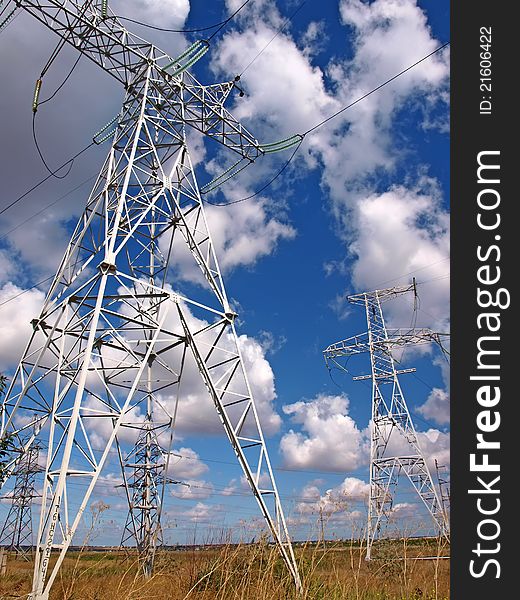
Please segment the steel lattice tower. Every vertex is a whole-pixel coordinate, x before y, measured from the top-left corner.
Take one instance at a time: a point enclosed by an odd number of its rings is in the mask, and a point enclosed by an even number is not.
[[[125,459],[124,466],[131,472],[125,483],[125,489],[128,495],[129,510],[121,541],[122,548],[135,543],[143,573],[148,577],[152,573],[155,551],[162,543],[161,514],[166,478],[167,463],[164,452],[159,445],[152,421],[147,419],[139,434],[137,442]]]
[[[35,484],[37,474],[41,472],[38,460],[41,447],[35,442],[27,451],[21,454],[13,474],[15,481],[12,491],[6,498],[11,500],[11,505],[0,534],[0,547],[16,552],[18,556],[29,560],[32,554],[33,539],[32,512],[31,508],[33,499],[40,496],[36,491]]]
[[[331,345],[324,352],[325,360],[334,362],[337,358],[369,352],[371,364],[371,375],[354,377],[354,380],[372,379],[372,398],[370,462],[370,483],[367,531],[367,561],[371,558],[372,543],[391,516],[396,485],[402,473],[407,477],[429,512],[440,535],[449,537],[449,524],[428,466],[424,458],[399,380],[399,375],[411,372],[415,369],[397,369],[392,351],[405,346],[436,342],[440,345],[442,335],[429,329],[390,329],[386,327],[381,304],[404,293],[415,292],[415,282],[408,286],[396,287],[349,296],[347,301],[365,308],[368,329],[365,333],[351,337]]]
[[[128,498],[132,534],[141,548],[144,568],[149,570],[160,529],[160,500],[166,475],[158,445],[168,453],[176,410],[182,395],[188,362],[197,371],[211,400],[275,542],[298,588],[300,579],[279,496],[235,328],[235,314],[229,304],[189,152],[185,128],[191,127],[238,154],[240,163],[249,164],[264,153],[287,147],[287,142],[271,144],[266,150],[223,106],[236,81],[204,86],[186,70],[207,50],[206,42],[197,42],[175,60],[149,42],[129,33],[103,1],[19,0],[23,8],[119,81],[126,91],[123,106],[112,131],[106,129],[96,141],[111,136],[112,145],[37,318],[33,319],[33,332],[2,404],[0,438],[19,440],[36,425],[38,429],[24,445],[26,453],[39,440],[47,450],[31,600],[46,600],[104,467],[114,452],[119,458]],[[180,294],[174,268],[182,257],[197,267],[207,287],[195,298]],[[135,500],[143,481],[150,503],[138,506]],[[124,444],[131,433],[137,452],[125,453]],[[69,485],[81,482],[81,493]],[[7,471],[14,469],[14,458],[7,466]]]

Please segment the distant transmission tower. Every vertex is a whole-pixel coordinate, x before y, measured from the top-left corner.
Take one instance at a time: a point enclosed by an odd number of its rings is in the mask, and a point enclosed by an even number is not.
[[[369,353],[371,364],[371,374],[352,378],[356,380],[372,379],[372,423],[370,461],[370,484],[367,531],[367,560],[370,560],[373,540],[380,534],[382,526],[392,515],[395,489],[401,474],[405,474],[429,512],[439,533],[447,538],[449,534],[449,524],[437,491],[420,447],[411,417],[399,381],[399,375],[412,372],[416,369],[397,369],[392,351],[407,346],[434,342],[440,344],[442,335],[427,329],[388,329],[385,324],[382,307],[382,303],[405,293],[416,292],[415,282],[408,286],[391,288],[349,296],[347,301],[365,307],[368,331],[333,344],[324,351],[325,360],[336,363],[336,358]]]
[[[443,512],[447,521],[449,521],[450,509],[450,482],[447,468],[443,465],[439,465],[437,459],[435,459],[435,464],[437,475],[437,479],[439,488],[440,496]]]
[[[158,441],[155,429],[151,420],[147,419],[140,432],[136,443],[124,461],[124,467],[131,472],[125,483],[125,488],[128,494],[129,510],[120,545],[124,547],[135,544],[143,573],[149,577],[152,572],[156,548],[162,545],[161,512],[165,486],[167,482],[166,474],[167,470],[167,458]]]
[[[283,140],[263,147],[223,106],[237,81],[203,86],[186,70],[208,50],[208,41],[197,41],[175,60],[150,43],[128,32],[103,0],[20,0],[17,4],[120,82],[126,93],[118,119],[93,139],[97,144],[110,137],[113,143],[37,318],[33,320],[33,332],[1,407],[0,439],[18,439],[37,422],[39,430],[23,445],[27,453],[37,438],[47,450],[31,600],[46,600],[101,474],[115,446],[129,500],[130,529],[140,551],[144,574],[149,574],[160,529],[160,499],[165,480],[158,448],[169,435],[159,435],[157,423],[172,426],[188,373],[198,372],[275,542],[298,588],[299,574],[235,328],[236,315],[229,304],[188,147],[185,129],[192,128],[237,153],[239,161],[205,187],[211,189],[266,153],[284,149],[300,139]],[[196,297],[180,292],[178,272],[181,263],[195,267],[205,284]],[[33,110],[37,110],[41,80],[36,86]],[[124,451],[132,434],[135,453]],[[5,466],[8,473],[14,469],[14,459]]]
[[[35,442],[26,452],[22,453],[14,471],[15,482],[11,494],[5,498],[11,500],[11,505],[0,534],[0,546],[7,550],[15,552],[20,557],[29,560],[32,555],[33,539],[32,514],[31,508],[34,498],[39,497],[35,486],[36,476],[42,470],[38,462],[41,447]]]

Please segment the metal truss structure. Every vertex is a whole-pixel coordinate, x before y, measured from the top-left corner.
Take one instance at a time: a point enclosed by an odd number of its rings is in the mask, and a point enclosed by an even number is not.
[[[447,468],[443,465],[439,465],[437,460],[435,458],[435,465],[437,474],[437,478],[439,489],[442,508],[445,515],[446,520],[449,521],[450,509],[450,504],[451,500],[450,495],[450,483],[449,474]]]
[[[383,314],[382,303],[405,293],[416,292],[415,282],[408,286],[396,287],[349,296],[347,301],[365,308],[368,329],[365,333],[351,337],[331,345],[324,352],[325,361],[339,364],[336,359],[364,353],[370,354],[371,374],[359,376],[353,380],[372,379],[372,396],[370,466],[370,484],[367,531],[367,560],[371,560],[372,542],[380,535],[382,528],[392,517],[395,489],[402,473],[406,476],[426,507],[440,535],[449,537],[449,523],[427,464],[424,458],[399,380],[399,375],[412,372],[416,369],[398,369],[392,352],[406,346],[436,342],[441,346],[441,340],[446,334],[436,333],[429,329],[387,329]]]
[[[137,544],[144,573],[151,573],[155,549],[160,539],[160,512],[177,409],[181,410],[187,371],[196,372],[216,411],[271,534],[298,588],[300,579],[279,496],[235,328],[236,315],[229,304],[187,144],[186,130],[189,126],[234,151],[246,165],[265,152],[259,142],[223,107],[235,81],[203,86],[186,69],[207,50],[205,42],[196,43],[176,59],[127,31],[102,1],[20,0],[19,5],[124,85],[126,95],[113,131],[104,131],[102,137],[112,136],[112,145],[46,297],[41,313],[33,321],[33,332],[1,406],[1,438],[21,442],[27,454],[37,441],[47,450],[37,542],[31,600],[46,600],[106,463],[118,461],[130,508],[124,536]],[[196,299],[180,293],[176,277],[180,264],[191,263],[204,285]],[[6,464],[6,472],[13,472],[15,459]]]
[[[136,546],[143,575],[148,576],[152,575],[155,551],[162,543],[161,513],[165,491],[168,454],[165,453],[158,440],[156,428],[150,418],[147,418],[139,433],[136,443],[124,461],[124,470],[130,470],[130,476],[126,479],[124,487],[128,497],[129,510],[121,541],[121,547]]]
[[[5,499],[11,500],[11,505],[0,534],[0,547],[10,551],[16,552],[17,556],[28,560],[32,557],[33,541],[32,512],[31,507],[34,498],[39,497],[35,487],[36,477],[42,470],[38,462],[41,447],[35,442],[27,451],[22,453],[17,461],[15,470],[13,474],[15,481],[13,488],[9,495]]]

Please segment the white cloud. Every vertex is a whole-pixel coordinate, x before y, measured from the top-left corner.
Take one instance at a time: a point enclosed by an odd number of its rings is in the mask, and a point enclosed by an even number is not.
[[[255,202],[246,202],[228,207],[217,207],[209,205],[205,208],[220,266],[224,272],[228,272],[239,266],[252,266],[259,258],[273,253],[280,241],[293,239],[296,234],[295,228],[270,215],[267,209],[267,201],[261,198]]]
[[[208,466],[202,462],[198,455],[193,449],[185,447],[181,447],[177,450],[172,450],[169,463],[168,475],[177,479],[185,480],[190,479],[191,481],[209,470]]]
[[[202,480],[188,480],[178,484],[172,484],[170,492],[171,496],[179,499],[188,500],[200,500],[208,498],[214,493],[214,487],[212,483]]]
[[[16,272],[16,267],[8,252],[4,250],[0,250],[0,285],[10,280]]]
[[[214,518],[218,515],[222,513],[223,508],[219,505],[210,505],[200,502],[198,502],[195,506],[183,512],[183,516],[187,517],[190,521],[195,522],[202,522],[207,521],[212,522]]]
[[[359,502],[366,503],[369,493],[370,485],[364,481],[354,477],[347,477],[341,484],[333,488],[327,490],[322,494],[317,486],[312,484],[305,486],[302,492],[302,496],[303,500],[297,504],[296,510],[302,514],[313,514],[332,515],[339,512],[352,517],[352,505]]]
[[[131,16],[136,19],[139,19],[145,22],[166,28],[179,29],[183,27],[190,11],[190,0],[113,0],[113,8],[116,13],[127,16]],[[128,29],[133,29],[130,25]]]
[[[37,289],[25,290],[9,282],[0,288],[0,304],[6,302],[0,309],[0,372],[16,365],[29,339],[32,332],[31,320],[39,315],[44,299],[44,294]]]
[[[446,259],[449,254],[449,214],[442,208],[438,191],[426,181],[426,189],[411,189],[401,186],[396,186],[381,194],[371,194],[359,200],[356,213],[356,228],[355,239],[349,244],[349,250],[355,261],[351,277],[357,290],[371,290],[410,283],[412,273],[417,273],[419,299],[417,306],[416,325],[445,329],[445,322],[449,315],[449,264]],[[385,316],[389,325],[395,327],[406,327],[410,325],[414,296],[410,294],[401,300],[384,304]]]
[[[283,20],[274,2],[266,1],[254,11],[244,11],[241,22],[244,28],[240,31],[234,30],[225,34],[211,63],[216,75],[227,78],[232,74],[241,73],[253,59],[255,63],[245,71],[242,84],[246,91],[246,96],[238,99],[231,110],[240,119],[246,119],[255,124],[254,132],[260,141],[269,142],[290,135],[303,132],[315,123],[320,115],[324,115],[326,110],[331,111],[338,103],[326,93],[321,69],[312,65],[305,53],[301,51],[287,32],[276,35]]]
[[[449,393],[443,389],[434,387],[424,404],[418,407],[417,411],[427,419],[430,419],[434,422],[440,425],[444,425],[450,423],[450,400]]]
[[[348,414],[349,400],[345,395],[331,396],[321,394],[311,401],[302,401],[283,406],[284,413],[290,416],[293,422],[301,426],[301,431],[291,430],[281,438],[280,448],[286,467],[305,469],[321,469],[325,471],[352,471],[367,463],[368,447],[366,435]]]
[[[300,431],[291,430],[283,436],[280,442],[280,449],[285,465],[297,469],[315,469],[325,471],[341,471],[350,472],[368,465],[371,424],[365,429],[361,429],[348,413],[349,401],[345,395],[335,396],[319,395],[313,400],[283,406],[284,413],[291,416],[293,422],[302,426]],[[427,432],[417,432],[418,442],[430,470],[434,469],[436,458],[441,465],[449,465],[449,434],[430,427]],[[388,444],[387,456],[410,455],[410,447],[403,435],[397,429],[393,429]]]

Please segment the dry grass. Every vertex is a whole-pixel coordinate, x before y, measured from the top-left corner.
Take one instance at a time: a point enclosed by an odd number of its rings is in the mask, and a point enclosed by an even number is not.
[[[265,544],[226,546],[204,550],[169,551],[158,554],[154,576],[147,581],[136,575],[136,561],[117,552],[107,553],[95,552],[69,553],[51,593],[51,600],[447,600],[449,596],[449,561],[438,559],[422,560],[421,557],[438,557],[448,554],[449,550],[433,540],[396,540],[380,542],[374,549],[374,560],[365,562],[363,548],[355,541],[323,545],[310,543],[295,550],[303,581],[303,592],[301,596],[296,595],[293,584],[276,550]],[[6,575],[0,579],[0,599],[25,598],[29,591],[32,572],[30,563],[10,557]]]

